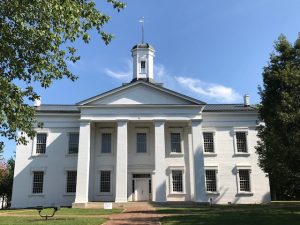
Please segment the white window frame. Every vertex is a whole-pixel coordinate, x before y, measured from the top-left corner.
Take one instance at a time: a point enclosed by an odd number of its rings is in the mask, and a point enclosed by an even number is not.
[[[150,154],[150,143],[149,132],[150,134],[149,130],[151,129],[147,128],[135,128],[134,139],[134,144],[135,154]],[[146,152],[137,152],[137,133],[146,133]]]
[[[169,191],[170,195],[185,195],[186,193],[186,183],[185,172],[185,168],[183,167],[169,167]],[[172,171],[179,171],[177,170],[182,171],[182,186],[183,190],[184,191],[180,192],[173,191],[173,182]]]
[[[252,175],[252,169],[250,165],[237,165],[236,168],[237,187],[237,190],[238,194],[243,195],[251,195],[255,194],[253,192]],[[249,179],[250,191],[241,191],[240,188],[240,183],[239,170],[248,170],[249,172]]]
[[[215,130],[211,128],[203,128],[202,134],[203,148],[203,152],[204,156],[217,156],[218,144],[217,146],[216,130]],[[213,140],[214,152],[205,152],[204,145],[204,133],[212,133],[213,135]]]
[[[80,136],[80,133],[78,132],[69,132],[68,135],[68,144],[67,155],[70,156],[77,156],[79,151],[79,141],[80,137],[79,137],[78,142],[78,149],[77,153],[71,153],[69,152],[70,144],[70,138],[71,134],[78,134],[78,136]]]
[[[99,153],[100,151],[100,155],[113,155],[114,153],[114,128],[100,128],[100,133],[99,131],[100,137],[100,142],[99,149],[100,147]],[[110,133],[111,135],[111,149],[110,153],[102,152],[102,134],[105,133]]]
[[[34,196],[44,196],[46,192],[45,190],[46,186],[45,187],[46,181],[46,171],[47,171],[45,167],[35,167],[30,169],[30,176],[31,180],[30,183],[30,187],[29,192],[30,190],[29,197]],[[45,173],[43,175],[43,189],[42,193],[33,193],[33,184],[34,172],[41,172]]]
[[[205,173],[204,175],[205,179],[205,186],[206,194],[218,195],[219,193],[219,171],[218,166],[206,166],[204,167]],[[213,170],[215,171],[216,181],[216,191],[207,191],[206,176],[206,170]]]
[[[171,126],[168,130],[168,140],[167,138],[168,146],[167,144],[168,148],[168,152],[170,156],[183,156],[184,154],[185,149],[184,148],[184,129],[181,127],[177,128],[173,128]],[[180,135],[180,144],[181,150],[180,154],[178,151],[178,153],[176,152],[172,152],[171,145],[171,133],[179,133]]]
[[[68,171],[76,171],[77,173],[77,168],[72,167],[70,168],[65,168],[65,190],[64,195],[69,195],[73,196],[76,195],[76,192],[71,192],[67,192],[67,179]],[[76,190],[77,192],[77,177],[78,173],[76,176]]]
[[[48,148],[49,140],[49,131],[37,131],[37,133],[33,139],[32,145],[33,143],[32,150],[32,156],[37,157],[47,157],[48,153],[47,148]],[[37,135],[39,134],[46,134],[46,144],[45,153],[39,153],[35,152],[37,151]]]
[[[249,156],[250,154],[249,143],[248,132],[249,132],[248,128],[234,128],[233,131],[234,150],[234,154],[237,156]],[[246,141],[246,146],[247,152],[238,152],[237,145],[237,141],[236,134],[237,132],[241,132],[245,133]]]
[[[139,74],[146,75],[147,73],[147,59],[145,58],[141,58],[140,60],[139,58],[138,66],[139,70]],[[145,62],[145,66],[144,71],[142,71],[141,64],[142,60],[143,61]]]
[[[113,183],[113,171],[110,167],[108,168],[102,168],[98,170],[98,182],[97,189],[98,187],[97,191],[98,195],[103,196],[105,196],[112,195]],[[110,171],[110,192],[100,192],[101,182],[101,171]]]

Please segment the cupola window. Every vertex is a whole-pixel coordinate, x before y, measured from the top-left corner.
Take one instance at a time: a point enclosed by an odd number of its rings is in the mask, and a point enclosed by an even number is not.
[[[146,73],[146,62],[145,61],[141,61],[140,64],[141,65],[140,69],[140,73]]]

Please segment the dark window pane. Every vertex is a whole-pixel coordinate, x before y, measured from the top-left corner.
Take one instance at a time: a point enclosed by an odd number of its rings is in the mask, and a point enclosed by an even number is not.
[[[139,133],[135,134],[137,135],[137,152],[139,153],[143,153],[147,152],[147,137],[146,133]]]
[[[236,132],[237,149],[237,152],[240,152],[247,153],[247,148],[246,133],[244,132]]]
[[[76,154],[78,153],[79,137],[79,133],[70,133],[69,136],[69,154]]]
[[[110,192],[110,186],[111,176],[110,171],[101,171],[100,176],[100,192]]]
[[[38,133],[36,139],[37,140],[36,147],[36,153],[39,154],[45,154],[46,150],[46,144],[47,138],[47,134],[43,133]]]
[[[181,140],[180,133],[171,133],[171,152],[177,153],[181,153]]]
[[[208,152],[213,153],[214,151],[214,142],[213,133],[204,132],[203,134],[204,144],[204,152]]]
[[[101,150],[102,153],[111,153],[111,146],[112,142],[111,133],[102,133],[102,137]]]
[[[172,178],[173,192],[183,192],[183,188],[182,171],[180,170],[173,170],[172,173]]]
[[[67,188],[66,192],[69,193],[75,193],[76,191],[76,185],[77,175],[77,171],[67,171]]]

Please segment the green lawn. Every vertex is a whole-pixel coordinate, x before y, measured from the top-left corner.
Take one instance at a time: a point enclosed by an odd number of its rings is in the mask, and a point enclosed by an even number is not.
[[[98,225],[102,224],[107,220],[106,215],[115,213],[119,213],[123,210],[119,209],[108,210],[98,209],[79,209],[65,208],[61,208],[55,215],[53,218],[49,218],[46,223],[45,219],[40,217],[37,210],[0,210],[0,224],[3,225]],[[53,211],[48,209],[42,211],[43,214],[52,212]]]
[[[191,224],[208,225],[300,225],[300,203],[287,203],[285,204],[254,205],[240,205],[204,207],[183,208],[175,207],[161,207],[156,210],[160,213],[169,214],[175,214],[172,216],[167,216],[160,219],[163,225],[187,225]]]

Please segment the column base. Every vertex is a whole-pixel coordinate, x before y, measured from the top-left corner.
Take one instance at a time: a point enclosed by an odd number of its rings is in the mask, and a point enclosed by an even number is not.
[[[124,198],[117,198],[119,199],[115,199],[115,203],[127,203],[128,201],[126,197],[126,199]]]

